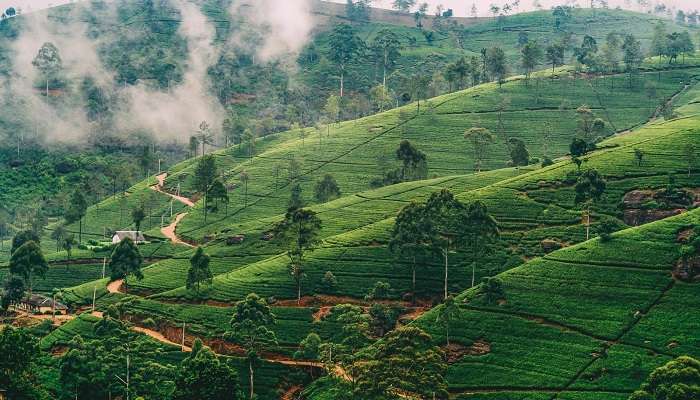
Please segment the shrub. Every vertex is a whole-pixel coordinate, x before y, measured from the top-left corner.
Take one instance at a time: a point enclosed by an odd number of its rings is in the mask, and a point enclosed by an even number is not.
[[[372,300],[385,299],[389,298],[391,287],[389,283],[378,281],[369,291],[365,298],[367,300]]]
[[[553,160],[551,158],[547,157],[543,157],[541,164],[542,167],[546,167],[554,164]]]
[[[333,273],[331,271],[327,271],[324,275],[322,279],[322,283],[321,284],[324,290],[325,291],[329,293],[333,293],[336,291],[337,287],[337,280]]]
[[[147,318],[142,321],[142,325],[147,328],[151,328],[152,329],[156,327],[156,323],[154,319],[152,318]]]

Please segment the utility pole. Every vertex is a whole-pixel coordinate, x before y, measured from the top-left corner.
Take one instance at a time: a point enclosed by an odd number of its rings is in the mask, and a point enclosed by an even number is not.
[[[102,279],[106,278],[105,277],[106,267],[106,257],[104,257],[103,260],[102,275]]]
[[[96,311],[95,310],[96,296],[96,284],[93,288],[93,295],[92,308],[92,312]]]
[[[115,374],[115,376],[126,388],[126,400],[130,400],[130,362],[129,346],[127,344],[126,366],[126,380],[122,379],[121,377]]]

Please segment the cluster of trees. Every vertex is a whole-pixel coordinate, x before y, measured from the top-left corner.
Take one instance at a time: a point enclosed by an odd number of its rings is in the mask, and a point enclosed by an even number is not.
[[[419,260],[429,259],[431,255],[441,257],[444,264],[444,300],[449,297],[449,254],[459,250],[465,250],[470,253],[472,261],[472,286],[474,286],[478,259],[487,253],[499,236],[499,232],[496,221],[489,213],[486,206],[478,201],[466,205],[456,199],[452,193],[445,189],[432,195],[425,204],[413,203],[403,208],[397,216],[391,237],[390,248],[397,256],[408,261],[411,269],[414,297],[416,290],[416,272]]]
[[[19,302],[25,297],[25,292],[28,291],[31,295],[33,284],[36,278],[44,278],[49,268],[40,246],[40,237],[32,231],[24,231],[19,233],[13,238],[12,245],[10,252],[9,275],[6,279],[3,286],[3,294],[0,300],[0,309],[5,310],[10,306]]]

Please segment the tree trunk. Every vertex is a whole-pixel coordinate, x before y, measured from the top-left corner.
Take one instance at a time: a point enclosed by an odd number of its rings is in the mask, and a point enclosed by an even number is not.
[[[248,397],[252,400],[254,396],[254,372],[252,362],[250,359],[249,364],[249,374],[250,392],[250,397]]]
[[[586,212],[586,220],[587,218],[586,227],[586,240],[589,240],[590,238],[590,206],[588,206]]]
[[[446,343],[449,348],[450,345],[450,328],[449,317],[448,320],[446,324]]]
[[[207,220],[207,214],[208,210],[207,203],[207,193],[206,195],[207,190],[205,188],[204,198],[204,202],[203,206],[204,208],[204,221],[206,224]]]
[[[448,295],[448,249],[450,248],[444,248],[443,250],[444,264],[445,268],[444,273],[444,299],[447,299]]]
[[[301,297],[301,275],[297,280],[297,305],[300,305]]]
[[[79,224],[79,244],[82,244],[82,223],[83,219],[81,218],[80,217]]]
[[[342,98],[344,95],[344,70],[345,69],[341,68],[340,83],[340,97]]]
[[[48,100],[49,94],[49,79],[47,79],[46,84],[46,96]]]
[[[415,306],[416,300],[416,264],[415,255],[413,258],[412,278],[412,289],[413,293],[412,298],[412,302]]]
[[[474,287],[475,285],[475,275],[476,259],[472,264],[472,276],[471,287]]]

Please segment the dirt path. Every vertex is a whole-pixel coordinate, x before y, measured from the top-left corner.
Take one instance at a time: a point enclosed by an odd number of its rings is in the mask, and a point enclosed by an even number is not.
[[[120,290],[123,284],[123,279],[121,279],[108,283],[107,288],[108,293],[120,293]]]
[[[164,183],[168,173],[163,173],[155,177],[159,183],[150,187],[151,189],[169,196],[174,199],[189,207],[193,207],[195,204],[191,199],[181,196],[179,196],[169,193],[164,190]]]
[[[146,335],[160,342],[174,346],[181,347],[183,352],[191,352],[193,348],[186,346],[182,346],[181,344],[175,343],[167,339],[165,336],[158,332],[153,330],[136,326],[132,326],[132,330]]]
[[[169,225],[165,227],[161,228],[161,233],[166,237],[171,240],[172,243],[177,244],[184,245],[189,247],[193,247],[192,245],[183,241],[177,237],[176,233],[176,229],[178,224],[188,213],[181,213],[176,216],[174,221]]]

